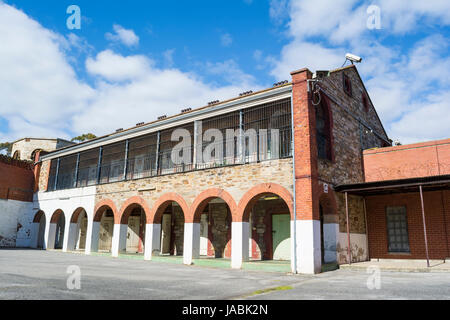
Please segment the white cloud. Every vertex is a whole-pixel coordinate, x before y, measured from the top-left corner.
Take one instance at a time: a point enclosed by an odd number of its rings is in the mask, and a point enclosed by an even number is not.
[[[154,62],[146,57],[139,55],[125,57],[115,53],[110,50],[106,50],[97,54],[96,59],[88,58],[86,62],[86,68],[88,72],[94,75],[99,76],[109,81],[120,81],[136,79],[144,77],[149,71]]]
[[[169,49],[165,51],[164,50],[163,55],[166,65],[169,67],[172,67],[174,64],[174,58],[173,58],[175,51],[175,49]]]
[[[105,35],[106,39],[111,40],[109,41],[119,42],[129,47],[137,46],[139,43],[139,38],[135,33],[134,31],[130,29],[126,29],[119,25],[116,24],[112,26],[115,32],[116,33],[106,33]]]
[[[62,134],[68,128],[67,117],[74,112],[83,108],[85,102],[93,93],[92,89],[87,85],[77,80],[76,75],[68,61],[68,57],[64,52],[64,45],[61,41],[61,36],[46,29],[20,11],[4,3],[0,3],[0,42],[7,45],[0,45],[0,115],[9,121],[10,132],[4,138],[9,140],[26,135],[41,135],[43,130]]]
[[[222,46],[227,47],[229,47],[233,42],[233,40],[230,34],[226,33],[221,36],[221,42]]]
[[[450,2],[438,0],[432,4],[418,0],[406,1],[402,0],[396,1],[381,0],[376,3],[381,9],[382,30],[370,30],[365,27],[368,16],[366,10],[373,1],[348,0],[344,1],[322,0],[313,1],[301,0],[293,0],[283,8],[289,7],[289,20],[287,24],[290,42],[283,47],[279,57],[270,57],[272,68],[271,74],[278,79],[287,78],[292,70],[307,66],[313,71],[320,69],[335,69],[343,63],[345,52],[352,52],[363,57],[363,62],[358,68],[365,82],[377,110],[389,134],[394,138],[400,138],[402,142],[409,142],[429,140],[450,136],[447,116],[450,112],[450,104],[447,93],[450,88],[450,69],[449,40],[434,29],[432,35],[421,39],[416,41],[411,49],[395,45],[386,46],[382,42],[387,35],[398,37],[408,33],[416,33],[423,27],[450,25]],[[429,115],[424,123],[420,120]]]
[[[203,81],[200,77],[195,74],[174,69],[160,69],[153,60],[143,55],[123,56],[111,50],[105,50],[87,59],[84,66],[88,75],[95,79],[95,85],[91,86],[78,79],[77,74],[69,63],[71,52],[84,43],[81,38],[65,38],[46,29],[22,12],[5,4],[0,4],[0,43],[8,43],[8,46],[0,46],[0,107],[0,116],[8,121],[8,133],[0,134],[0,140],[14,140],[23,136],[56,137],[69,138],[83,133],[90,132],[100,135],[112,132],[117,128],[134,126],[138,122],[155,120],[161,114],[173,115],[188,107],[197,107],[206,105],[208,101],[225,99],[237,96],[245,85],[252,84],[253,78],[242,72],[234,61],[228,61],[221,63],[211,63],[211,74],[228,79],[228,85],[219,85]]]
[[[338,49],[326,48],[319,44],[301,41],[294,41],[283,47],[280,55],[280,59],[272,58],[273,68],[271,72],[272,76],[279,80],[289,79],[291,70],[292,71],[299,69],[303,67],[307,67],[314,71],[317,69],[325,70],[334,68],[338,65],[342,64],[344,60],[345,51]]]

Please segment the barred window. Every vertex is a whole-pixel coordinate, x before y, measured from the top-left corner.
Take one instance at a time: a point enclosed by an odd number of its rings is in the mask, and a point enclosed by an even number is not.
[[[97,176],[99,153],[99,148],[80,153],[80,159],[78,172],[77,187],[84,187],[93,185],[97,184]]]
[[[76,168],[77,156],[74,155],[66,157],[60,159],[60,163],[58,172],[57,185],[55,189],[60,190],[72,188],[74,187],[75,172]]]
[[[388,243],[388,252],[410,252],[407,223],[406,206],[399,206],[397,207],[387,207],[387,221]]]
[[[166,174],[189,171],[193,169],[193,140],[192,138],[194,134],[194,123],[181,126],[161,131],[160,138],[159,150],[158,159],[158,164],[159,174]],[[178,129],[184,129],[188,131],[191,138],[191,146],[187,149],[183,148],[180,152],[180,157],[184,157],[185,152],[189,153],[190,163],[185,163],[177,164],[172,161],[172,154],[173,148],[182,141],[172,141],[172,133]]]
[[[291,145],[292,139],[291,114],[291,106],[290,99],[285,99],[244,110],[243,123],[244,121],[244,131],[249,134],[253,129],[256,134],[256,138],[257,142],[255,146],[251,146],[251,135],[247,134],[245,141],[245,150],[246,162],[252,162],[275,159],[284,158],[288,157],[292,155]]]
[[[125,155],[125,142],[122,142],[110,145],[103,148],[101,168],[100,175],[100,183],[104,183],[115,182],[123,180],[124,169]]]
[[[52,191],[55,189],[56,177],[57,167],[58,159],[53,159],[55,160],[51,160],[49,176],[48,181],[47,191]]]
[[[240,163],[239,150],[239,139],[240,117],[240,111],[234,112],[207,119],[201,121],[202,130],[198,132],[198,139],[202,139],[201,144],[202,148],[196,152],[202,152],[202,157],[197,154],[197,160],[202,159],[201,163],[197,163],[197,169]],[[205,133],[209,130],[217,130],[221,132],[222,137],[215,137],[208,141],[210,139],[205,139]],[[204,154],[207,157],[203,157]]]
[[[157,137],[157,133],[153,133],[148,135],[130,140],[129,143],[128,160],[127,175],[127,179],[136,179],[149,177],[157,175],[156,169],[156,165]]]

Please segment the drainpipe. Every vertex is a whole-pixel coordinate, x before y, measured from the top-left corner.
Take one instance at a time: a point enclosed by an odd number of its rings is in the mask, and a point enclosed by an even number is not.
[[[297,274],[297,254],[296,227],[296,184],[295,161],[295,139],[294,120],[293,91],[292,89],[291,96],[291,113],[292,135],[292,144],[293,178],[293,212],[294,220],[293,235],[294,245],[293,243],[293,248],[294,256],[293,254],[294,266],[294,274]]]

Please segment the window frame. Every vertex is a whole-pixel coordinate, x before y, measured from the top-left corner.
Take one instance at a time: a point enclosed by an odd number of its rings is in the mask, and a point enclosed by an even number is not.
[[[354,96],[352,94],[352,84],[350,78],[345,73],[341,73],[343,74],[343,91],[350,96]]]
[[[409,233],[408,213],[408,209],[406,205],[390,205],[385,207],[386,230],[387,240],[387,252],[390,254],[411,254],[411,249]],[[408,240],[408,249],[406,250],[392,250],[391,248],[391,244],[389,230],[390,232],[389,225],[389,216],[388,209],[390,208],[404,208],[404,214],[406,226],[405,228],[406,230],[406,236]]]

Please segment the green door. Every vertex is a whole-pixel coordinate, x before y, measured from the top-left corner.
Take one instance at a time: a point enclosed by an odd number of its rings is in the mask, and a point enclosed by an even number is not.
[[[290,260],[290,214],[278,214],[276,215],[272,215],[273,253],[273,260]]]

